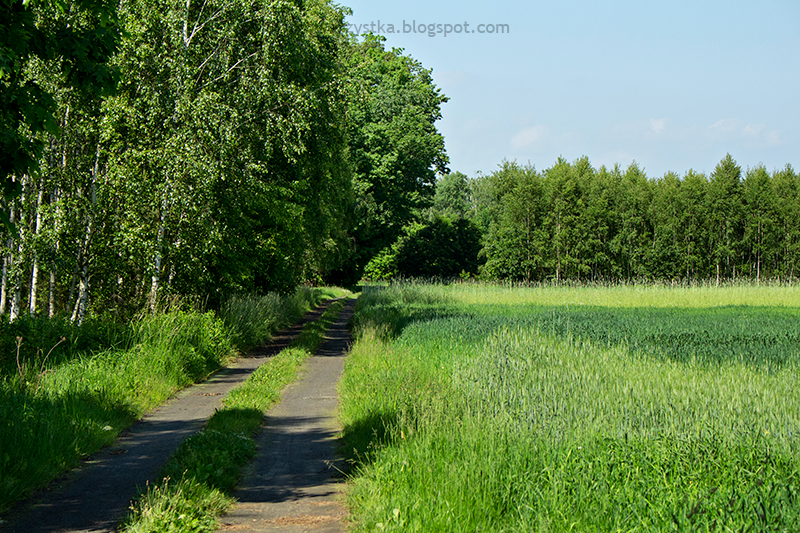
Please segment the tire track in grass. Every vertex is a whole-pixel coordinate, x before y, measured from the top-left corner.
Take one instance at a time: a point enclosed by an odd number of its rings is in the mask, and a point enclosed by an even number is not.
[[[11,533],[113,532],[118,522],[128,510],[139,489],[155,478],[158,472],[183,441],[200,430],[221,404],[222,399],[234,388],[242,383],[263,363],[289,345],[300,333],[305,324],[318,320],[331,301],[306,314],[298,324],[275,335],[270,343],[250,352],[202,383],[186,388],[161,407],[144,417],[121,435],[113,447],[106,448],[86,459],[81,466],[19,505],[0,524],[0,531]]]

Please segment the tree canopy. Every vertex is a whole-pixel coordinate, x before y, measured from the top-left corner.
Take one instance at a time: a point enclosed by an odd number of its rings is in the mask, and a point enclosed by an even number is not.
[[[32,61],[45,62],[53,67],[52,72],[65,84],[89,96],[108,94],[115,88],[116,74],[108,63],[116,49],[120,35],[116,15],[116,3],[103,0],[25,0],[0,0],[0,7],[0,100],[0,175],[6,202],[21,193],[21,183],[11,178],[36,170],[44,147],[43,133],[57,134],[57,126],[55,117],[56,103],[52,92],[28,72]]]
[[[362,41],[352,41],[345,63],[348,74],[349,154],[353,172],[353,184],[356,203],[352,229],[353,255],[346,271],[341,273],[344,279],[357,280],[370,259],[394,242],[402,233],[405,226],[420,218],[422,210],[432,204],[437,173],[446,173],[448,160],[444,146],[444,137],[436,131],[435,122],[441,118],[441,106],[448,100],[433,83],[430,71],[398,49],[386,50],[381,37],[369,35]]]
[[[385,50],[379,37],[352,38],[344,22],[345,10],[327,0],[191,0],[179,3],[156,0],[60,0],[56,2],[3,0],[0,30],[0,80],[2,84],[2,173],[8,193],[4,212],[12,224],[6,229],[0,313],[64,313],[79,321],[92,309],[129,313],[166,295],[198,295],[213,304],[231,292],[288,291],[301,281],[357,280],[368,259],[395,239],[431,203],[436,173],[445,169],[444,141],[434,127],[444,100],[427,70],[400,50]],[[46,297],[42,299],[39,282],[47,283]]]
[[[770,174],[762,165],[743,172],[729,153],[708,177],[690,170],[682,177],[671,172],[658,179],[649,179],[635,162],[627,168],[593,168],[585,157],[570,163],[561,158],[545,171],[505,161],[496,172],[470,180],[472,202],[467,211],[482,231],[485,262],[480,272],[485,278],[525,281],[615,281],[662,280],[690,282],[701,280],[727,281],[737,279],[795,279],[798,257],[797,238],[800,220],[791,218],[800,202],[800,178],[789,165]]]

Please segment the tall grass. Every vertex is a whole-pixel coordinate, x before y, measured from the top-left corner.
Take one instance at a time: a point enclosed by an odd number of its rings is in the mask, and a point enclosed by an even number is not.
[[[320,303],[323,299],[338,297],[349,293],[345,290],[333,287],[315,288],[300,286],[290,296],[282,296],[275,293],[269,293],[265,295],[235,295],[225,300],[218,315],[224,322],[230,334],[233,344],[241,351],[246,351],[267,341],[274,332],[299,320],[306,311]]]
[[[569,286],[547,285],[532,286],[500,285],[468,282],[441,286],[426,285],[415,289],[450,298],[464,304],[492,305],[499,303],[503,305],[551,305],[598,306],[616,308],[644,308],[649,307],[668,308],[704,308],[730,306],[798,307],[800,303],[800,284],[774,284],[732,283],[717,286],[711,283],[690,285],[648,284],[584,285]]]
[[[719,319],[719,310],[694,307],[683,312],[677,304],[688,299],[672,288],[653,303],[665,312],[641,314],[637,328],[633,309],[629,320],[614,320],[614,304],[634,298],[611,287],[606,306],[587,315],[579,337],[574,329],[556,328],[542,318],[556,310],[565,321],[573,311],[561,306],[520,305],[521,295],[499,300],[480,293],[500,294],[495,287],[414,287],[427,297],[392,301],[398,286],[364,301],[362,327],[348,362],[341,388],[345,437],[357,472],[349,499],[360,530],[472,531],[800,531],[800,394],[796,389],[799,359],[796,353],[773,365],[770,346],[785,336],[797,335],[797,321],[781,319],[788,310],[736,308],[738,314],[758,316],[747,332],[764,339],[762,352],[752,346],[745,361],[713,335],[705,336],[709,353],[720,350],[723,356],[702,358],[647,353],[659,344],[650,333],[668,328],[685,329],[695,346],[702,346],[704,337],[693,327],[705,312]],[[588,290],[602,302],[603,288],[558,289],[566,300],[583,298]],[[603,334],[592,337],[591,320],[600,320]],[[492,300],[492,305],[476,305],[478,299]],[[728,337],[731,346],[746,337]],[[381,325],[380,317],[396,322]]]
[[[22,374],[26,376],[28,372],[38,372],[44,364],[52,366],[68,360],[77,355],[109,349],[119,349],[128,347],[131,338],[128,326],[114,321],[113,317],[107,315],[87,317],[81,327],[71,323],[67,317],[54,317],[22,315],[16,320],[10,323],[7,316],[0,316],[0,377],[19,375],[21,366],[25,367]],[[18,346],[18,339],[22,340]]]
[[[255,437],[262,424],[264,411],[280,398],[281,389],[293,380],[304,362],[323,342],[325,332],[338,318],[344,303],[340,301],[332,303],[318,321],[306,324],[298,337],[291,345],[257,369],[244,384],[232,391],[223,401],[223,408],[217,410],[204,429],[184,442],[169,461],[160,474],[161,481],[151,485],[141,494],[121,530],[130,533],[161,532],[165,531],[195,533],[216,530],[218,517],[233,503],[232,495],[239,480],[242,467],[253,457],[256,451]]]
[[[294,320],[318,302],[326,293],[317,289],[299,288],[296,293],[275,303],[275,297],[265,297],[265,304],[251,297],[247,305],[233,306],[226,312],[227,323],[211,312],[201,312],[175,304],[165,311],[154,314],[145,313],[124,327],[99,326],[90,322],[86,329],[59,327],[48,328],[47,324],[5,326],[8,332],[43,332],[22,339],[23,346],[43,339],[52,343],[52,331],[69,333],[68,348],[48,355],[49,346],[21,353],[19,367],[0,376],[0,514],[13,503],[77,464],[80,459],[115,441],[119,432],[185,386],[204,379],[241,350],[248,348],[288,321]],[[85,351],[75,350],[88,338],[95,338],[96,342]],[[260,315],[248,312],[248,306],[262,310]],[[269,323],[269,328],[260,328],[261,319]],[[7,356],[17,365],[16,353]],[[264,311],[274,309],[273,315]]]
[[[77,463],[80,458],[114,442],[118,433],[146,412],[164,401],[180,388],[206,377],[235,353],[221,322],[210,313],[173,311],[168,313],[143,317],[133,328],[135,341],[130,349],[108,351],[76,357],[64,363],[50,367],[39,377],[35,387],[18,379],[6,379],[0,387],[0,480],[0,510]]]

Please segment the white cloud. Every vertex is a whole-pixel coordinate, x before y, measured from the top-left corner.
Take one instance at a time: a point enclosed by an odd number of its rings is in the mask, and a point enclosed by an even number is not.
[[[718,140],[733,141],[737,139],[743,139],[751,142],[762,143],[770,146],[780,144],[780,137],[777,130],[771,130],[764,124],[746,124],[739,119],[733,118],[728,119],[719,120],[708,128],[710,134],[712,138]]]
[[[742,135],[752,140],[758,141],[762,141],[769,145],[774,145],[780,143],[778,132],[775,130],[769,130],[765,124],[751,124],[744,127],[742,131]]]
[[[741,128],[741,121],[735,118],[726,119],[720,120],[715,123],[708,128],[714,134],[719,134],[734,133]]]
[[[742,133],[746,137],[756,138],[760,137],[762,132],[766,127],[765,125],[761,124],[757,124],[755,125],[748,125],[743,128]]]
[[[657,134],[664,130],[666,126],[667,118],[663,118],[659,119],[650,119],[650,128],[653,133]]]
[[[514,149],[529,148],[541,143],[546,138],[548,131],[545,125],[538,125],[520,130],[511,140],[511,144]]]

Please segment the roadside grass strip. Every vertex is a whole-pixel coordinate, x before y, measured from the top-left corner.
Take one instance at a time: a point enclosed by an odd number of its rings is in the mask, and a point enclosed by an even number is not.
[[[240,478],[242,468],[256,455],[255,438],[261,427],[265,411],[280,399],[281,390],[295,379],[304,361],[316,351],[323,342],[325,332],[337,319],[345,303],[341,300],[332,303],[318,321],[306,324],[297,339],[290,346],[271,358],[257,369],[241,386],[233,390],[223,401],[223,407],[212,416],[204,429],[184,442],[168,462],[159,476],[162,481],[149,486],[132,507],[131,512],[123,523],[122,531],[127,533],[164,532],[197,532],[214,531],[218,524],[218,518],[234,501],[232,495]]]
[[[41,350],[20,354],[13,369],[0,373],[0,513],[7,511],[11,505],[79,463],[80,459],[114,443],[119,433],[147,412],[160,405],[180,389],[203,380],[257,340],[263,343],[278,328],[296,320],[325,297],[340,291],[301,287],[292,295],[282,299],[271,297],[246,297],[249,314],[244,318],[237,318],[244,305],[228,306],[224,321],[211,312],[203,313],[177,305],[156,314],[143,314],[124,328],[88,322],[86,328],[72,333],[77,340],[69,340],[49,352]],[[33,339],[49,337],[26,328],[29,337],[22,338],[23,348]],[[68,344],[86,348],[84,352],[60,351]],[[86,336],[100,339],[93,344],[101,349],[91,352]],[[257,319],[268,323],[270,328],[255,327]],[[3,331],[14,329],[6,324]]]
[[[800,351],[797,347],[799,301],[768,289],[758,299],[758,287],[744,290],[754,305],[702,309],[690,304],[683,289],[662,292],[653,308],[621,309],[620,302],[634,300],[639,289],[571,288],[560,290],[567,301],[588,297],[599,303],[607,295],[610,305],[593,309],[536,304],[523,289],[504,300],[495,287],[394,286],[366,291],[359,300],[354,321],[358,326],[340,387],[345,446],[353,466],[349,502],[357,531],[600,531],[800,531]],[[668,332],[684,339],[685,347],[659,345]],[[721,288],[718,297],[725,299],[729,288]],[[710,287],[707,300],[716,301]]]

